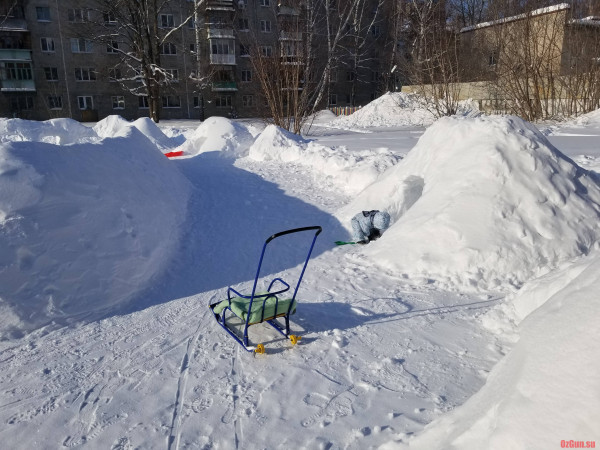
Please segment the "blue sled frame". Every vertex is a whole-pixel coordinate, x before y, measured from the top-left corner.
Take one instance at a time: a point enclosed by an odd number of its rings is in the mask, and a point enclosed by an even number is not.
[[[232,292],[235,296],[250,299],[243,332],[243,336],[241,339],[228,325],[226,321],[226,315],[227,311],[237,317],[233,310],[228,306],[224,308],[220,314],[215,314],[214,309],[220,302],[209,305],[218,323],[240,344],[248,351],[254,351],[255,347],[249,345],[248,330],[249,326],[259,323],[266,322],[288,339],[290,335],[289,317],[295,303],[298,289],[302,280],[317,238],[322,231],[322,227],[318,226],[311,226],[309,227],[297,228],[284,231],[275,234],[269,237],[264,243],[257,270],[251,295],[244,295],[229,287],[227,293],[229,304],[231,306]],[[265,304],[269,298],[275,298],[275,311],[276,313],[279,300],[279,295],[290,290],[290,285],[280,278],[273,279],[270,284],[266,294],[257,295],[256,290],[263,260],[267,246],[270,242],[277,238],[287,235],[307,231],[314,231],[315,233],[309,250],[287,311],[274,316],[265,318]],[[261,321],[250,323],[252,304],[256,301],[262,301],[262,310]],[[280,289],[272,292],[272,288],[278,282],[284,286]],[[281,324],[276,320],[280,317],[284,318],[285,324]]]

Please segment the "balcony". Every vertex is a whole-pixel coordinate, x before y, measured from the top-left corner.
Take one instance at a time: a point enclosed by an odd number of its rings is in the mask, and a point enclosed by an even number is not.
[[[36,90],[35,84],[34,80],[0,80],[0,92],[35,92]]]
[[[279,40],[282,41],[288,40],[289,41],[302,41],[302,32],[291,32],[281,31],[279,35]]]
[[[26,32],[29,32],[26,20],[19,18],[4,18],[5,16],[0,19],[0,31]]]
[[[238,91],[236,82],[228,81],[219,81],[217,82],[213,82],[212,85],[212,91],[218,91],[225,92],[223,91],[231,92]]]
[[[23,49],[0,49],[0,61],[32,61],[31,54],[31,50]]]
[[[277,10],[277,14],[279,15],[292,16],[298,16],[301,14],[300,13],[299,9],[289,6],[283,5],[279,5]]]
[[[210,64],[223,65],[234,65],[236,64],[235,55],[233,54],[210,54]]]
[[[234,11],[234,4],[233,0],[208,0],[207,3],[206,10],[210,10],[215,11],[215,10],[226,11]]]
[[[235,37],[233,29],[227,28],[216,28],[211,26],[207,31],[209,40],[210,39],[216,38],[235,39]]]

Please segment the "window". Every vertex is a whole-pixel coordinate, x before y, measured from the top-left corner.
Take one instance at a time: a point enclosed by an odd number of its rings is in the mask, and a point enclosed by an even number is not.
[[[242,44],[240,44],[240,56],[243,57],[248,57],[249,55],[249,51],[248,47]]]
[[[229,41],[225,41],[211,40],[211,53],[214,54],[233,54],[233,48],[230,47],[230,45]]]
[[[68,9],[68,21],[74,23],[81,23],[85,22],[89,20],[89,11],[84,9]]]
[[[196,28],[196,23],[195,19],[190,19],[187,23],[187,27],[190,29],[192,29]]]
[[[354,81],[355,79],[355,73],[351,71],[348,71],[346,74],[346,80],[349,81]]]
[[[240,9],[245,9],[247,7],[248,1],[249,0],[238,0],[237,4]]]
[[[36,7],[36,11],[37,21],[42,22],[48,22],[51,20],[50,17],[50,8],[48,7]]]
[[[244,82],[251,82],[252,80],[252,74],[251,70],[242,70],[241,73],[241,81]]]
[[[161,28],[173,28],[174,26],[174,16],[171,14],[161,14],[159,18],[159,24]]]
[[[272,57],[272,47],[270,46],[261,46],[261,50],[262,56],[267,57]]]
[[[112,104],[112,108],[115,109],[124,109],[125,107],[125,101],[124,96],[112,96],[111,98]]]
[[[336,69],[332,69],[330,72],[330,82],[332,83],[337,82],[338,78],[338,73]]]
[[[219,108],[231,108],[232,104],[232,97],[229,95],[222,95],[217,97],[216,96],[215,103],[216,107]]]
[[[17,96],[15,97],[11,97],[10,99],[11,111],[29,110],[33,110],[33,97],[29,96]]]
[[[77,97],[78,101],[78,105],[80,110],[86,110],[93,109],[93,103],[92,96],[79,96]]]
[[[54,38],[43,37],[41,39],[40,37],[41,46],[41,50],[44,52],[55,52],[55,47]]]
[[[162,99],[162,107],[165,108],[180,108],[181,104],[180,103],[180,97],[176,96],[163,96]]]
[[[202,105],[203,107],[203,99],[199,99],[201,98],[197,96],[194,96],[193,99],[193,107],[196,108],[200,108]]]
[[[260,26],[261,32],[271,32],[271,21],[269,20],[260,20]]]
[[[175,44],[168,42],[161,44],[161,54],[164,55],[176,55],[177,53],[177,49],[175,45]]]
[[[59,80],[58,75],[58,68],[54,67],[45,67],[44,70],[45,76],[47,81],[57,81]]]
[[[115,41],[113,41],[107,44],[107,53],[118,53],[119,47],[119,43]]]
[[[375,25],[371,27],[371,32],[374,37],[379,37],[381,34],[381,27],[377,25]]]
[[[329,104],[330,106],[334,106],[337,105],[337,95],[335,94],[330,94],[329,99]]]
[[[240,31],[249,31],[249,20],[246,18],[239,18],[238,21],[238,27]]]
[[[108,73],[109,78],[109,82],[115,82],[122,78],[121,71],[119,68],[109,68]]]
[[[242,98],[242,105],[245,107],[250,107],[254,106],[253,95],[243,95]]]
[[[62,96],[48,96],[48,105],[49,109],[58,110],[56,109],[61,109],[63,108],[62,101]]]
[[[196,45],[192,43],[192,44],[189,45],[189,49],[191,53],[195,53],[196,49]]]
[[[165,71],[167,74],[167,78],[172,81],[176,82],[179,81],[178,70],[179,69],[165,69]]]
[[[488,62],[489,66],[495,66],[497,63],[497,54],[496,52],[492,52],[489,56]]]
[[[32,71],[31,66],[29,62],[2,62],[0,65],[0,71],[1,75],[0,78],[6,80],[32,80]]]
[[[96,73],[94,69],[95,68],[75,68],[74,72],[75,74],[75,80],[78,81],[96,81]]]
[[[103,15],[103,17],[105,25],[116,25],[117,23],[116,17],[115,16],[113,12],[105,12]]]
[[[142,109],[148,109],[149,107],[148,97],[146,96],[140,96],[138,97],[139,103],[139,108]]]
[[[92,53],[92,42],[89,40],[81,38],[70,38],[71,45],[71,49],[73,53]]]
[[[260,5],[266,7],[270,6],[270,0],[260,0]]]

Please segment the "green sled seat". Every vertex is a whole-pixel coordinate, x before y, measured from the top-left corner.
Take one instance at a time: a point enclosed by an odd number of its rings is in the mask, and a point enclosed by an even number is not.
[[[230,335],[248,351],[264,352],[264,346],[260,345],[256,347],[249,345],[248,330],[249,326],[260,323],[266,322],[272,326],[284,336],[296,344],[297,336],[290,335],[289,316],[296,312],[296,296],[317,238],[323,229],[319,226],[311,226],[279,232],[269,237],[263,246],[251,294],[246,296],[229,287],[227,291],[227,299],[209,305],[216,320]],[[289,284],[281,278],[276,278],[272,280],[266,292],[257,292],[257,286],[266,249],[269,243],[275,239],[288,235],[307,231],[314,232],[310,247],[292,296],[282,294],[287,293],[291,288]],[[242,334],[233,327],[234,323],[243,329]],[[278,318],[284,319],[284,324],[278,322]]]

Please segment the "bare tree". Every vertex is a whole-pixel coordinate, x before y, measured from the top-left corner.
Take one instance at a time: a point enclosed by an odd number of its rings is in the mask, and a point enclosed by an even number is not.
[[[107,46],[108,51],[119,55],[119,62],[112,69],[112,78],[120,83],[123,88],[134,95],[146,98],[150,116],[155,122],[159,122],[162,103],[162,89],[174,81],[172,73],[161,64],[161,54],[175,52],[177,48],[172,41],[178,32],[191,21],[198,18],[198,9],[204,0],[188,1],[189,9],[180,24],[175,22],[174,15],[165,13],[172,2],[168,0],[95,0],[95,6],[87,16],[88,27],[85,36],[95,42]],[[201,74],[200,57],[198,53],[198,64],[194,79],[198,82],[202,82],[206,79]],[[199,53],[199,46],[195,50]]]
[[[566,19],[566,9],[557,11],[541,9],[516,16],[505,22],[501,22],[492,27],[488,36],[491,40],[491,47],[496,59],[494,86],[508,102],[510,109],[519,116],[532,121],[553,117],[557,113],[554,100],[561,97],[558,81],[560,71]]]
[[[247,47],[256,78],[260,84],[271,120],[277,125],[299,134],[308,118],[326,104],[332,71],[341,66],[340,60],[349,55],[353,56],[353,66],[364,64],[367,47],[365,37],[370,31],[377,16],[379,0],[375,0],[375,9],[366,9],[373,4],[372,0],[347,0],[336,2],[332,0],[288,0],[279,4],[274,14],[277,18],[277,28],[278,38],[274,46],[268,45],[255,34],[247,33],[248,40],[241,43]]]
[[[399,59],[400,69],[419,94],[428,99],[431,111],[437,116],[456,114],[460,90],[458,84],[460,80],[459,50],[457,32],[448,27],[448,19],[445,2],[438,0],[409,0],[402,11],[403,18],[399,23],[402,28],[402,38],[407,44],[403,59]]]

